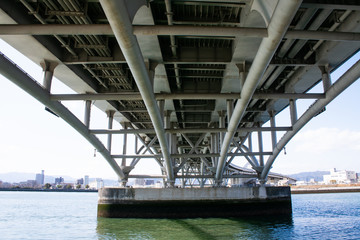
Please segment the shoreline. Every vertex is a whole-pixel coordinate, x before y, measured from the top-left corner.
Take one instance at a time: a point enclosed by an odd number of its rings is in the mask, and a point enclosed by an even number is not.
[[[360,186],[338,187],[324,187],[312,186],[309,186],[305,187],[301,187],[303,188],[295,187],[297,188],[291,187],[291,194],[312,194],[333,193],[345,193],[360,192]],[[10,188],[0,188],[0,192],[2,191],[17,192],[15,191],[28,192],[93,192],[98,192],[98,190],[93,189],[89,190],[81,189],[32,189]]]
[[[328,193],[345,193],[360,192],[360,187],[356,187],[352,186],[348,187],[317,187],[317,188],[313,186],[314,187],[309,188],[303,187],[305,188],[291,188],[291,194],[303,194]]]
[[[32,192],[98,192],[98,190],[92,190],[94,189],[89,190],[81,189],[30,189],[12,188],[0,188],[0,191],[11,191],[11,192],[15,191]]]

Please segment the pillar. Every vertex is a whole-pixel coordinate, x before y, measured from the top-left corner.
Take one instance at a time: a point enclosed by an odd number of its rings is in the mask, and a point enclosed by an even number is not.
[[[210,138],[210,147],[211,153],[215,153],[215,133],[211,133]],[[213,168],[214,167],[216,167],[216,164],[215,157],[211,157],[212,161]]]
[[[277,142],[277,139],[276,132],[277,131],[273,130],[271,132],[272,145],[272,149],[274,150],[276,146]],[[274,111],[269,111],[270,119],[270,124],[272,128],[275,128],[276,127],[275,120],[275,116]]]
[[[227,102],[227,115],[228,123],[229,123],[234,109],[234,105],[233,101],[234,103],[233,99],[228,99]]]
[[[91,127],[90,126],[90,119],[91,107],[92,101],[90,100],[86,100],[85,105],[84,123],[87,128]]]
[[[297,120],[297,114],[296,101],[294,99],[290,99],[289,102],[290,115],[292,127],[296,122]]]
[[[126,155],[127,149],[127,134],[125,134],[127,133],[123,134],[123,152],[122,150],[123,155]],[[122,160],[121,166],[124,167],[126,166],[126,160],[125,156]],[[123,129],[127,129],[127,123],[123,123],[123,125],[122,123]]]
[[[159,100],[157,101],[160,112],[161,118],[163,122],[164,125],[164,112],[165,104],[165,100]]]
[[[329,65],[325,65],[327,66],[321,66],[319,67],[322,73],[322,79],[324,91],[325,94],[329,88],[330,88],[332,84],[331,81]]]
[[[113,126],[113,119],[115,111],[111,110],[109,110],[108,112],[107,110],[108,120],[108,129],[111,130]],[[110,153],[111,153],[112,138],[112,134],[110,132],[108,135],[107,144],[107,148]]]
[[[152,87],[154,88],[154,83],[155,69],[158,64],[158,63],[152,60],[148,59],[145,63],[146,67],[147,67],[148,73]]]
[[[248,150],[249,152],[253,152],[252,141],[252,132],[250,132],[248,138]]]
[[[245,83],[246,77],[246,65],[245,60],[244,62],[236,64],[237,68],[238,66],[239,72],[239,76],[240,86],[240,90],[242,90]]]
[[[59,64],[58,63],[50,61],[45,60],[39,64],[42,66],[44,72],[43,85],[46,90],[50,92],[51,88],[53,75],[55,67]]]
[[[263,146],[262,131],[259,130],[258,133],[258,141],[259,153],[262,153],[263,151]],[[263,155],[259,155],[260,165],[260,167],[263,167],[264,165],[264,157]],[[261,124],[257,125],[259,126],[260,129]]]
[[[219,128],[225,128],[225,113],[224,111],[220,111],[218,112],[219,116]],[[220,132],[220,140],[219,138],[220,142],[219,141],[221,147],[223,140],[225,136],[225,132]]]
[[[170,120],[171,112],[170,110],[166,110],[165,112],[164,110],[164,127],[165,129],[169,129],[171,128],[171,124]],[[166,135],[166,140],[169,147],[170,154],[171,154],[172,148],[171,141],[172,143],[172,135],[169,133],[165,133]],[[176,182],[167,182],[167,184],[169,187],[173,187],[175,183]],[[171,158],[172,163],[173,162],[173,158]],[[173,171],[173,169],[170,170]],[[165,181],[164,182],[165,184]]]

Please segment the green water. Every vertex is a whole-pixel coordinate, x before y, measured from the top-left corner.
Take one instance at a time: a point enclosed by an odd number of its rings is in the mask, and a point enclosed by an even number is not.
[[[279,220],[263,221],[259,219],[179,219],[170,220],[164,219],[146,219],[142,220],[136,219],[130,219],[126,220],[120,219],[103,219],[98,219],[97,233],[98,232],[99,239],[202,239],[206,240],[219,239],[267,239],[271,238],[278,239],[286,236],[282,229],[287,229],[292,226],[291,220],[283,221]]]
[[[292,195],[293,214],[287,218],[281,218],[274,216],[270,218],[261,217],[257,218],[227,219],[223,218],[197,219],[119,219],[97,218],[97,193],[32,192],[0,192],[0,239],[8,240],[21,239],[41,240],[54,239],[144,239],[260,239],[360,239],[360,193],[320,194]]]

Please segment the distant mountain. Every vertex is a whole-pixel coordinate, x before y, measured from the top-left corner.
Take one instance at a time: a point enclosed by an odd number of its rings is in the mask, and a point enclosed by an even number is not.
[[[10,172],[8,173],[0,173],[0,180],[2,180],[4,182],[16,183],[23,182],[29,180],[35,180],[36,174],[34,173],[30,173],[14,172]]]
[[[327,175],[330,174],[330,171],[317,171],[313,172],[303,172],[295,174],[287,175],[289,176],[296,179],[296,180],[301,181],[311,181],[309,180],[313,179],[318,182],[321,181],[323,181],[323,175]]]

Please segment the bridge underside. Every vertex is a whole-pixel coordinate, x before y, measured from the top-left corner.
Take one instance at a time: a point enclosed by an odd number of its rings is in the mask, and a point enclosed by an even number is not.
[[[298,131],[315,116],[323,111],[326,105],[360,77],[360,63],[356,64],[336,82],[332,83],[330,73],[358,51],[360,47],[360,5],[357,1],[287,0],[272,1],[250,0],[225,1],[203,0],[134,0],[130,1],[120,0],[1,0],[0,5],[0,37],[44,68],[44,78],[41,86],[4,56],[0,55],[0,73],[31,94],[82,134],[105,158],[125,185],[129,178],[163,177],[166,186],[173,186],[178,179],[183,186],[223,185],[250,181],[256,179],[263,183],[268,179],[283,177],[269,172],[278,154]],[[138,163],[150,158],[156,159],[162,174],[157,176],[130,174]],[[92,129],[90,124],[92,104],[108,114],[108,129]],[[62,105],[62,101],[85,101],[84,119],[80,120]],[[53,75],[74,90],[77,94],[52,94],[51,82]],[[298,116],[296,106],[298,99],[314,99],[314,103],[302,116]],[[276,115],[288,107],[290,124],[286,126],[277,126]],[[123,134],[123,145],[120,152],[112,144],[113,134]],[[316,94],[307,92],[321,81],[324,90]],[[101,142],[96,135],[107,134],[107,142]],[[112,129],[113,121],[120,122],[122,129]],[[252,168],[239,167],[235,162],[246,164]],[[128,135],[135,135],[135,142],[130,143]],[[135,148],[130,155],[129,147]]]

